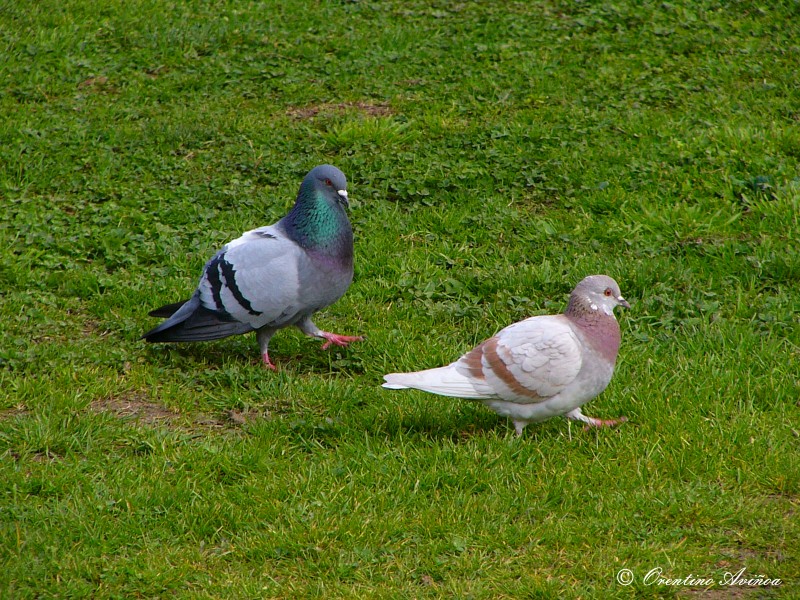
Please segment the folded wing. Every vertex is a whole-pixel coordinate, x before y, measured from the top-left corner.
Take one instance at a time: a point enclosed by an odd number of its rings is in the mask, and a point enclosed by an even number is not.
[[[164,306],[153,311],[154,316],[169,316],[167,320],[142,337],[152,342],[175,341],[200,341],[217,339],[258,329],[266,325],[279,327],[292,322],[304,311],[299,292],[299,264],[304,258],[302,249],[272,225],[247,232],[224,247],[206,263],[197,290],[189,301]]]
[[[559,393],[575,380],[582,366],[581,343],[567,319],[559,315],[533,317],[507,327],[463,356],[457,361],[445,367],[412,373],[392,374],[385,376],[385,387],[393,389],[408,387],[442,395],[473,399],[500,399],[524,404],[541,402]]]

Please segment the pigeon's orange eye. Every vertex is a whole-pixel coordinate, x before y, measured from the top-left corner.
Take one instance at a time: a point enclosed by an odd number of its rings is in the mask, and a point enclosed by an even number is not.
[[[604,290],[604,295],[607,296],[612,296],[612,291],[610,288],[606,288],[605,292]]]

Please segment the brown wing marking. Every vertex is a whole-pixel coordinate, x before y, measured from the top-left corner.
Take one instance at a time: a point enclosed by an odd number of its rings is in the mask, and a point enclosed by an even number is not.
[[[498,353],[498,338],[492,337],[471,352],[474,352],[480,348],[482,349],[482,354],[488,364],[488,366],[497,377],[516,394],[530,398],[534,400],[542,400],[544,398],[534,391],[525,387],[519,382]]]
[[[488,341],[488,339],[477,346],[462,357],[461,362],[467,371],[469,376],[481,380],[485,380],[485,376],[483,370],[482,358],[484,353],[483,350]]]

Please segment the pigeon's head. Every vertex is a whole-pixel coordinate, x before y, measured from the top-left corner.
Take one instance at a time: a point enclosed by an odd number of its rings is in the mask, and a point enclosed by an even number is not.
[[[339,203],[345,207],[349,206],[347,190],[347,182],[344,173],[337,168],[331,165],[320,165],[311,170],[305,178],[301,186],[301,195],[304,191],[320,193],[329,201]]]
[[[570,300],[570,308],[577,302],[581,307],[583,312],[592,312],[599,311],[607,315],[613,315],[614,307],[621,306],[630,309],[630,305],[621,294],[619,286],[613,278],[605,275],[593,275],[585,278],[578,284],[572,293]]]

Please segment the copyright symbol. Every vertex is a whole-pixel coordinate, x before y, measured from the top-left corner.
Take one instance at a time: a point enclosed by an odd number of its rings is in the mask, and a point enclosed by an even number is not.
[[[624,568],[619,571],[616,576],[618,583],[624,586],[628,586],[633,582],[634,578],[633,572],[629,569]]]

